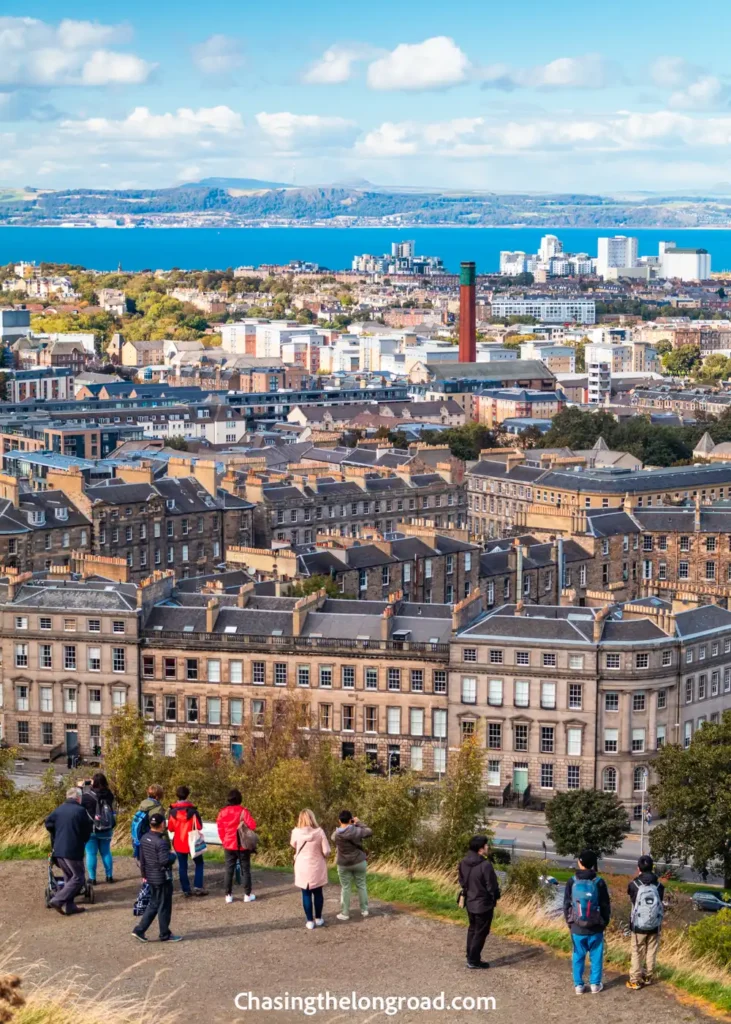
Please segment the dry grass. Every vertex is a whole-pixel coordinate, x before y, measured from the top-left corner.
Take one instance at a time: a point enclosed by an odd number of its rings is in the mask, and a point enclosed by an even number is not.
[[[82,974],[65,973],[49,977],[42,963],[32,964],[22,961],[6,943],[0,950],[0,1021],[6,1020],[16,1024],[178,1024],[180,1013],[169,1008],[175,993],[163,999],[149,994],[141,1001],[114,996],[114,987],[127,973],[136,969],[139,965],[135,964],[100,991],[91,989]],[[22,997],[12,1005],[4,1000],[2,982],[4,978],[21,978],[21,988],[11,990]],[[158,976],[150,983],[150,991],[156,987]],[[145,963],[157,958],[147,956]],[[8,1010],[9,1016],[3,1017],[3,1010]]]

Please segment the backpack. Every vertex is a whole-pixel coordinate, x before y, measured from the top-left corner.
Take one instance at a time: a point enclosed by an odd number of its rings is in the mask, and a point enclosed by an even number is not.
[[[131,824],[131,838],[134,845],[139,846],[142,836],[150,830],[149,815],[148,811],[138,809],[134,815]]]
[[[637,892],[631,914],[631,925],[634,931],[641,933],[653,933],[660,928],[664,914],[664,909],[656,883],[648,884],[638,883]]]
[[[143,916],[147,909],[151,900],[152,893],[150,884],[144,880],[135,901],[133,908],[133,915],[137,917]]]
[[[104,799],[92,790],[88,790],[93,797],[96,803],[96,809],[93,818],[93,831],[97,833],[111,831],[115,827],[116,819],[111,805]]]
[[[599,879],[578,879],[574,875],[571,899],[571,905],[569,913],[569,923],[586,927],[603,927],[604,923],[600,912],[599,901]]]
[[[240,850],[247,851],[253,853],[257,851],[259,839],[257,833],[246,825],[243,819],[243,810],[242,817],[237,830],[237,841]]]

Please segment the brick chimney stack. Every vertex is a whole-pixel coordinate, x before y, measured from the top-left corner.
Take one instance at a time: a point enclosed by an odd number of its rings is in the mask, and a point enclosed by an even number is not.
[[[459,363],[476,363],[476,283],[475,262],[462,262],[460,270],[460,308],[459,331]]]

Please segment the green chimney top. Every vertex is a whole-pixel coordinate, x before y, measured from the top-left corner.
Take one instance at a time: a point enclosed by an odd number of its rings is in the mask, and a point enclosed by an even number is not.
[[[464,285],[471,286],[475,284],[476,274],[474,262],[461,262],[460,279],[460,285]]]

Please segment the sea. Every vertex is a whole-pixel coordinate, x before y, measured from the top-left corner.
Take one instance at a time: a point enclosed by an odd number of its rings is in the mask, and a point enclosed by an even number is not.
[[[713,271],[731,270],[731,230],[721,229],[602,229],[465,228],[459,227],[415,228],[376,227],[370,228],[287,227],[265,228],[100,228],[0,227],[0,265],[14,261],[65,262],[99,270],[116,270],[119,265],[126,271],[184,269],[223,269],[245,265],[284,264],[297,260],[315,263],[330,270],[349,270],[354,254],[386,254],[394,242],[414,240],[416,254],[442,257],[446,271],[457,272],[461,261],[476,261],[478,274],[498,272],[500,250],[537,251],[542,234],[557,234],[567,252],[585,252],[595,257],[598,237],[619,233],[639,237],[639,255],[657,255],[659,241],[671,241],[682,247],[704,247],[711,253]]]

